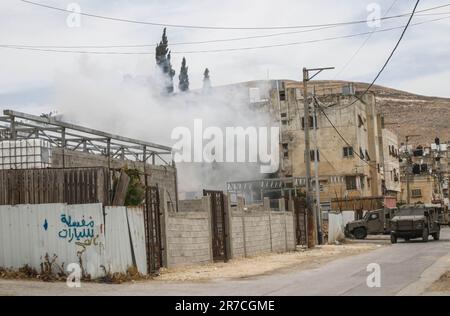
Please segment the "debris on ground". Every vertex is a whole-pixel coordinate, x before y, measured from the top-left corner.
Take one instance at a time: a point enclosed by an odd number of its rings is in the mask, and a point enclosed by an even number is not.
[[[448,271],[442,275],[439,279],[432,284],[430,288],[427,289],[428,292],[450,292],[450,271]]]

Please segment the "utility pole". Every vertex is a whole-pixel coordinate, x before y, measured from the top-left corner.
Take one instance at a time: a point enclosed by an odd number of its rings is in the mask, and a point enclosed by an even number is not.
[[[312,205],[311,178],[311,167],[310,134],[309,136],[310,128],[310,110],[307,85],[309,81],[325,70],[330,70],[335,68],[333,67],[328,67],[326,68],[317,68],[311,69],[303,68],[303,87],[304,109],[304,122],[305,144],[305,152],[306,174],[306,208],[309,214],[313,214],[313,219],[314,223],[313,228],[314,232],[317,232],[318,221],[317,218],[318,211],[317,210],[321,206],[313,208]],[[309,240],[312,238],[308,238],[308,247],[312,248],[316,244],[316,240]],[[320,239],[318,232],[314,234],[315,239]],[[310,72],[315,72],[311,77]],[[300,119],[300,125],[301,123],[301,117]]]
[[[317,220],[318,226],[317,224],[318,236],[318,242],[320,245],[323,244],[322,216],[320,200],[320,192],[319,169],[318,163],[319,159],[319,150],[317,140],[317,108],[314,104],[313,111],[313,128],[314,132],[313,136],[314,146],[314,170],[315,184],[316,202],[316,206],[317,210],[316,211]],[[315,90],[314,93],[315,96]]]
[[[411,157],[409,153],[408,146],[409,139],[413,137],[418,137],[421,135],[408,135],[405,137],[406,143],[405,141],[406,150],[406,154],[407,164],[405,174],[406,178],[407,192],[407,203],[409,206],[410,202],[410,194],[411,196],[410,188],[410,184],[411,164]]]
[[[441,155],[441,150],[440,141],[438,137],[436,137],[435,142],[435,143],[437,147],[434,153],[432,149],[431,156],[432,160],[433,158],[433,165],[435,172],[435,178],[437,182],[437,188],[438,192],[439,200],[443,206],[444,199],[443,188],[443,183],[444,181],[442,168],[441,163],[442,156]]]

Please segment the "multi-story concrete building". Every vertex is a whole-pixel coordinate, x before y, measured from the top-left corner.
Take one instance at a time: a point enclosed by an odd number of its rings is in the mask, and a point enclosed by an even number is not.
[[[415,149],[411,146],[402,146],[400,155],[401,165],[401,203],[407,203],[408,199],[408,181],[409,183],[409,197],[410,203],[423,203],[442,202],[449,206],[450,155],[449,144],[442,144],[437,138],[435,142],[429,146],[417,146]]]
[[[314,82],[310,82],[309,93],[315,95],[319,105],[312,106],[309,118],[311,130],[311,164],[314,176],[315,154],[314,150],[317,150],[317,163],[320,186],[320,200],[327,205],[333,198],[356,197],[378,197],[384,195],[397,195],[400,191],[400,183],[397,136],[383,127],[383,116],[377,108],[375,96],[371,93],[363,95],[355,90],[352,84],[333,85],[328,88],[322,84],[316,90]],[[281,164],[278,176],[282,178],[287,177],[304,177],[306,173],[304,124],[304,99],[302,93],[302,83],[293,81],[273,81],[265,82],[248,83],[250,100],[253,105],[269,112],[279,123],[281,130]]]

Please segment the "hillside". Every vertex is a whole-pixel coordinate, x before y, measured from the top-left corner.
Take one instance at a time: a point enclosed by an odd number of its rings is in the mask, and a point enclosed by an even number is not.
[[[370,90],[375,93],[378,106],[385,116],[386,127],[399,135],[399,143],[404,142],[406,135],[420,135],[422,136],[412,138],[410,142],[414,144],[425,144],[432,143],[437,135],[444,142],[450,141],[450,99],[446,98],[423,96],[376,85]],[[343,81],[314,81],[313,85],[329,87],[333,86],[337,87],[347,83]],[[356,91],[364,91],[369,85],[365,83],[355,83]]]

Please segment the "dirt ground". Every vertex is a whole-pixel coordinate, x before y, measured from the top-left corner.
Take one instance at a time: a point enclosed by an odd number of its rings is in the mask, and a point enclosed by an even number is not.
[[[433,283],[431,287],[427,289],[427,292],[449,292],[450,294],[450,271],[448,271],[442,275],[438,280]]]
[[[230,260],[226,263],[221,262],[198,266],[174,268],[170,269],[162,269],[156,280],[163,281],[204,281],[214,279],[223,279],[252,277],[277,272],[286,272],[311,268],[330,261],[340,258],[359,254],[379,248],[381,245],[365,243],[351,244],[319,246],[312,250],[303,250],[281,254],[267,254],[254,257]]]

